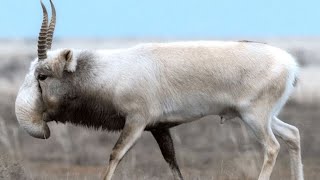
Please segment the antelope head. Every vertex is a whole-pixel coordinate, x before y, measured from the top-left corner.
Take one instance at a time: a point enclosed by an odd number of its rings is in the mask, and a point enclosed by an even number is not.
[[[52,87],[53,81],[49,82],[44,82],[49,75],[49,74],[43,72],[46,68],[47,53],[51,48],[52,40],[55,26],[56,22],[56,13],[54,5],[51,0],[50,0],[52,12],[52,16],[49,25],[48,22],[48,16],[47,11],[44,5],[41,0],[41,4],[43,12],[43,19],[38,39],[38,56],[34,62],[31,65],[29,72],[26,76],[24,82],[20,88],[16,99],[15,106],[15,111],[19,124],[32,136],[37,138],[41,138],[45,139],[50,137],[50,132],[49,128],[47,124],[44,120],[44,113],[48,108],[48,106],[44,106],[51,103],[52,107],[57,97],[53,96],[50,96],[50,92],[55,90],[49,90],[50,86]],[[70,56],[70,51],[63,51],[66,55]],[[46,92],[45,94],[42,92]]]

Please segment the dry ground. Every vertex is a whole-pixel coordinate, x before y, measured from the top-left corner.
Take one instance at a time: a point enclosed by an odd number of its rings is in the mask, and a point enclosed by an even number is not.
[[[102,168],[106,165],[109,154],[119,134],[96,131],[70,125],[50,124],[53,136],[47,140],[39,140],[31,137],[18,127],[14,113],[14,102],[16,94],[30,63],[36,52],[35,40],[0,40],[0,179],[44,179],[48,180],[69,179],[98,179]],[[178,161],[185,179],[189,180],[198,179],[216,179],[220,180],[231,179],[256,179],[262,163],[261,147],[238,118],[220,125],[218,117],[212,116],[201,120],[173,128],[172,132],[176,149]],[[267,42],[286,49],[296,56],[302,67],[299,84],[295,93],[280,115],[281,119],[300,128],[302,144],[302,153],[306,180],[317,180],[320,175],[320,55],[320,38],[313,39],[277,39],[267,40]],[[163,159],[156,143],[149,132],[145,132],[143,136],[120,164],[116,172],[115,179],[172,179],[169,168]],[[60,40],[55,43],[56,48],[67,47],[108,48],[127,47],[137,43],[139,41],[93,40]],[[280,141],[282,147],[271,179],[284,180],[289,179],[290,172],[289,165],[289,159],[285,144]]]

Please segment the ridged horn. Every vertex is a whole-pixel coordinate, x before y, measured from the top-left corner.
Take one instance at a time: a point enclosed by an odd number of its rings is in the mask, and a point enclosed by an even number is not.
[[[47,40],[48,22],[48,16],[47,11],[42,1],[43,0],[40,0],[43,12],[43,19],[41,27],[39,34],[38,41],[38,57],[39,61],[43,60],[47,58]]]
[[[53,0],[50,0],[51,7],[52,11],[52,16],[50,22],[49,29],[48,27],[47,40],[47,48],[48,50],[51,49],[52,42],[53,38],[54,31],[56,23],[56,12],[55,7],[52,1]]]

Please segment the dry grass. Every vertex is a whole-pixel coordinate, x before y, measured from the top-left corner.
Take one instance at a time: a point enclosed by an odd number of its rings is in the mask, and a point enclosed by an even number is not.
[[[21,163],[17,161],[12,159],[10,155],[1,154],[0,157],[0,179],[6,180],[4,179],[21,180],[25,180],[29,179],[22,166],[21,167]]]
[[[0,42],[0,179],[45,179],[49,180],[68,179],[99,179],[100,172],[107,162],[109,153],[119,134],[113,133],[100,132],[70,125],[50,124],[52,132],[52,137],[46,141],[32,138],[19,128],[14,116],[14,101],[19,86],[28,68],[31,58],[36,50],[28,45],[35,41],[7,41]],[[256,179],[262,163],[261,147],[239,119],[232,120],[221,126],[218,118],[213,116],[202,120],[179,126],[171,130],[176,147],[177,156],[183,175],[187,180],[206,179],[224,180],[232,179]],[[320,175],[320,131],[318,131],[320,127],[320,78],[319,53],[313,48],[320,47],[320,42],[296,41],[285,44],[285,41],[273,40],[270,44],[276,44],[298,54],[299,61],[303,64],[299,85],[294,95],[279,117],[287,122],[296,126],[300,129],[302,142],[302,153],[306,179],[310,180],[317,179]],[[171,179],[171,173],[150,133],[146,132],[120,164],[117,170],[115,179]],[[87,45],[91,48],[110,47],[127,47],[137,42],[115,41],[111,42],[99,41],[95,43],[91,41],[87,43],[76,41],[61,41],[56,44],[57,47],[76,47],[80,48]],[[285,144],[281,142],[281,150],[271,179],[284,180],[289,179],[289,159]],[[17,47],[19,54],[13,51],[13,47]]]

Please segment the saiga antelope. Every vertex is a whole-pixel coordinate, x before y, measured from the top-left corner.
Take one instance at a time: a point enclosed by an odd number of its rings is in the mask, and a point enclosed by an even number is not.
[[[246,125],[251,128],[264,149],[264,160],[258,180],[269,180],[280,146],[274,135],[284,140],[288,147],[290,156],[292,179],[303,180],[299,132],[297,128],[280,120],[277,116],[287,100],[293,89],[298,70],[298,66],[293,57],[283,50],[262,43],[206,41],[144,44],[127,49],[111,50],[85,50],[67,49],[51,50],[52,38],[56,20],[56,12],[53,4],[50,0],[53,14],[49,26],[46,8],[41,2],[44,14],[38,42],[38,57],[33,61],[17,96],[15,110],[17,118],[21,126],[32,136],[38,138],[49,138],[50,132],[47,122],[55,120],[63,123],[67,122],[80,125],[114,131],[123,130],[111,153],[109,164],[104,172],[104,178],[110,180],[118,164],[126,153],[135,143],[144,131],[151,131],[157,142],[166,161],[170,166],[175,179],[183,179],[176,161],[174,148],[169,128],[210,115],[219,115],[223,118],[240,117]]]

